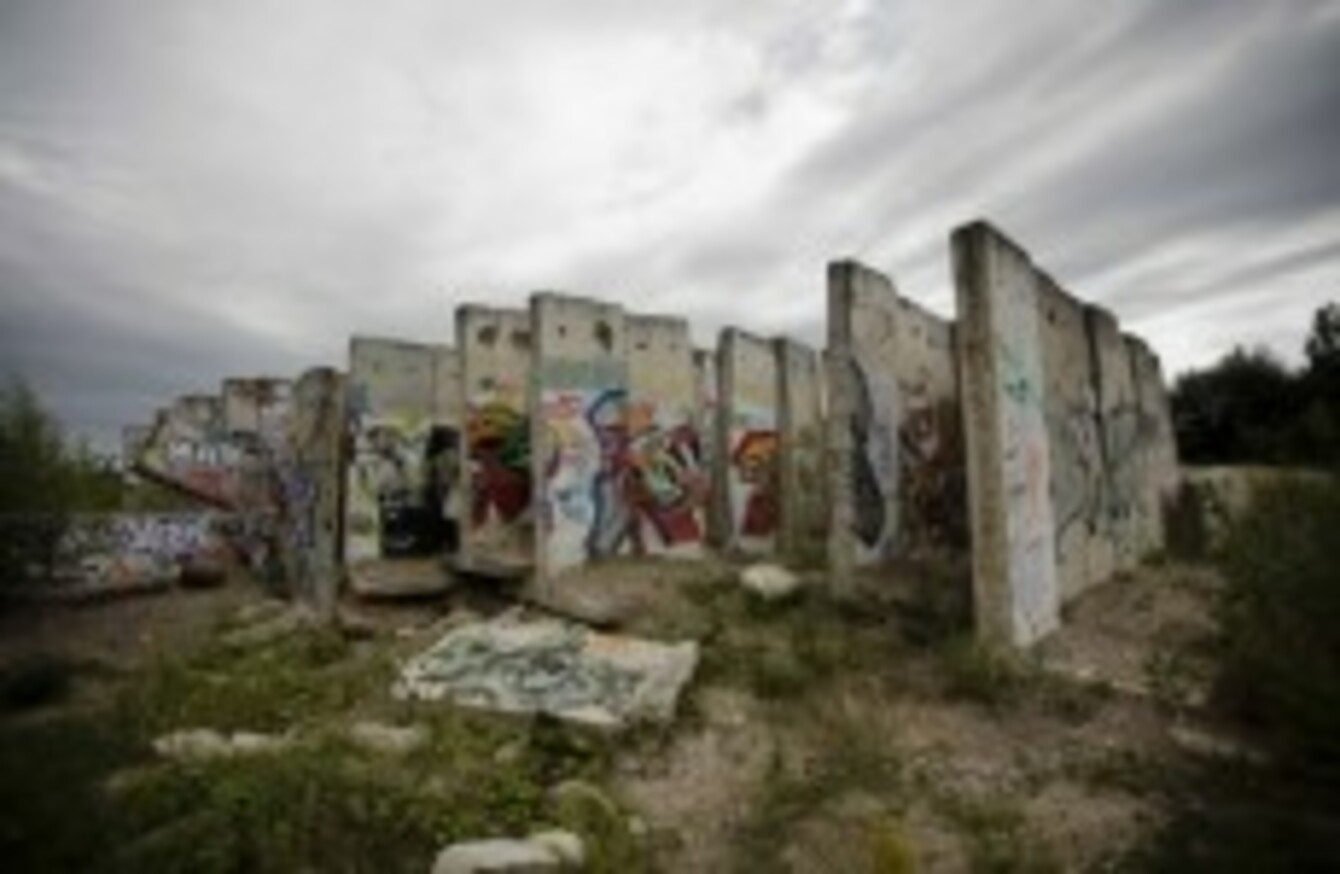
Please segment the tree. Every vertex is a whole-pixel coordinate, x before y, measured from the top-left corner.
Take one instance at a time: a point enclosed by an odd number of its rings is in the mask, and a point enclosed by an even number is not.
[[[1276,462],[1285,460],[1277,429],[1290,418],[1296,394],[1294,377],[1284,365],[1266,349],[1245,350],[1239,346],[1209,369],[1185,374],[1176,381],[1172,393],[1174,423],[1182,456],[1187,461],[1202,463]]]
[[[65,445],[59,423],[43,406],[35,391],[21,378],[12,376],[0,392],[0,584],[25,579],[34,567],[50,569],[54,561],[56,546],[73,512],[117,509],[121,499],[120,477],[82,445],[72,450]]]

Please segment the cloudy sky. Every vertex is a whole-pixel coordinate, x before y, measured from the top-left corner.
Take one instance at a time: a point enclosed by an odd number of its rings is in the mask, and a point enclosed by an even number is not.
[[[852,255],[892,274],[904,293],[947,315],[953,308],[946,236],[955,225],[985,215],[1009,232],[1073,292],[1106,305],[1156,345],[1171,372],[1209,362],[1235,343],[1266,343],[1295,359],[1312,310],[1340,294],[1340,3],[1335,0],[956,0],[952,3],[839,0],[549,0],[321,2],[314,0],[0,0],[0,368],[26,373],[70,427],[104,440],[182,392],[213,390],[224,375],[293,373],[313,363],[342,363],[351,332],[445,341],[457,302],[521,303],[532,289],[563,289],[688,316],[703,343],[724,323],[821,340],[826,261]]]

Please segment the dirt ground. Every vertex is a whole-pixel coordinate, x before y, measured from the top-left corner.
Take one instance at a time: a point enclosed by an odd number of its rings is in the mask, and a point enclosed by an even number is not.
[[[1185,754],[1185,735],[1197,731],[1200,674],[1193,654],[1208,625],[1202,598],[1215,579],[1202,569],[1175,565],[1151,567],[1096,589],[1067,609],[1064,629],[1023,659],[1002,659],[975,648],[964,630],[909,636],[905,622],[878,609],[853,616],[825,602],[820,576],[806,576],[808,593],[789,605],[760,605],[738,590],[737,569],[723,562],[616,564],[570,583],[561,599],[529,610],[591,615],[624,631],[659,639],[699,639],[703,660],[674,726],[616,741],[611,793],[626,809],[656,871],[1030,871],[1111,870],[1161,812],[1151,777]],[[35,652],[129,668],[146,660],[188,650],[242,610],[266,600],[256,585],[237,579],[215,590],[176,591],[83,605],[15,606],[0,616],[0,665]],[[452,610],[479,608],[459,593],[449,602],[347,604],[346,612],[398,646],[429,642],[438,622]]]

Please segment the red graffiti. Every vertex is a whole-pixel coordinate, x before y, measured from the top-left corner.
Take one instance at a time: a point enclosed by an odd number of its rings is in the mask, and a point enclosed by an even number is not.
[[[772,535],[778,527],[777,466],[778,436],[775,431],[750,430],[742,435],[732,455],[732,462],[739,480],[746,485],[747,494],[740,534],[752,537],[764,537]]]

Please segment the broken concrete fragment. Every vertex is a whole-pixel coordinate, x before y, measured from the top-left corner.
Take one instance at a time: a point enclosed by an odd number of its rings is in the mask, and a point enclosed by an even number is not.
[[[769,564],[756,564],[745,569],[740,576],[741,585],[750,593],[767,602],[774,602],[784,600],[796,594],[801,586],[801,580],[796,574],[781,566]]]
[[[238,731],[229,737],[213,729],[187,729],[161,736],[153,741],[152,746],[160,756],[180,761],[196,761],[229,757],[237,755],[252,755],[276,752],[288,747],[291,743],[290,737]]]
[[[460,843],[449,846],[439,854],[432,868],[432,874],[545,874],[561,870],[564,861],[549,847],[528,841],[508,839],[493,839]]]
[[[456,628],[407,664],[392,692],[398,697],[431,700],[449,699],[461,705],[510,713],[543,713],[590,726],[617,730],[638,721],[670,722],[679,694],[697,666],[697,643],[666,644],[593,632],[582,626],[554,620],[524,622],[506,617]]]
[[[426,559],[367,560],[349,564],[348,570],[350,590],[360,597],[373,598],[416,598],[444,594],[454,586],[454,578],[451,572],[443,566],[439,559]]]
[[[578,869],[585,864],[585,847],[580,837],[572,832],[559,829],[553,829],[534,833],[527,839],[529,843],[545,848],[558,858],[565,868]]]
[[[349,730],[349,737],[356,744],[371,751],[388,755],[405,755],[425,745],[429,739],[426,727],[419,725],[402,727],[369,721],[360,721],[352,725]]]

